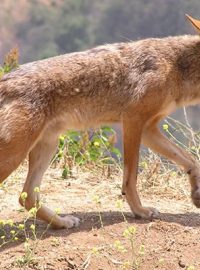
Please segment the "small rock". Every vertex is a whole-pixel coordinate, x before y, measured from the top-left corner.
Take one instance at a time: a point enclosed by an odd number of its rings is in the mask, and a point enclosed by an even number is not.
[[[75,262],[69,259],[67,260],[68,266],[70,269],[75,269],[76,268],[76,264],[74,263]]]
[[[178,263],[181,268],[185,268],[186,267],[185,263],[181,260],[180,259]]]

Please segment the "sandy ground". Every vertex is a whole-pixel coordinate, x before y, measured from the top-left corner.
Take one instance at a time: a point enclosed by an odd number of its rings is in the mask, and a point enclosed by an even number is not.
[[[189,188],[186,178],[179,174],[172,173],[173,178],[172,182],[168,176],[163,175],[163,182],[152,174],[148,175],[142,172],[139,177],[141,183],[139,187],[143,204],[155,207],[160,211],[159,219],[150,221],[132,218],[129,208],[126,202],[121,205],[120,189],[122,176],[120,171],[111,171],[108,178],[106,170],[97,169],[92,171],[74,171],[73,177],[65,180],[61,179],[61,169],[50,168],[45,175],[41,189],[42,201],[53,209],[60,208],[63,214],[73,214],[81,219],[81,225],[77,228],[66,230],[54,230],[50,228],[45,233],[46,225],[39,220],[36,226],[37,240],[33,240],[30,227],[34,221],[30,219],[26,223],[26,236],[30,238],[29,243],[32,250],[32,259],[29,264],[24,261],[25,249],[24,243],[25,239],[24,232],[19,233],[18,240],[10,242],[12,226],[6,225],[4,230],[0,229],[0,237],[4,235],[9,242],[1,247],[0,269],[45,269],[52,270],[87,269],[91,270],[128,269],[148,270],[159,269],[200,269],[200,236],[199,232],[200,220],[199,210],[192,205],[189,196]],[[16,226],[22,223],[27,215],[19,206],[18,199],[26,173],[26,168],[22,167],[11,176],[0,189],[0,218],[14,221]],[[150,175],[154,182],[151,186],[148,178]]]

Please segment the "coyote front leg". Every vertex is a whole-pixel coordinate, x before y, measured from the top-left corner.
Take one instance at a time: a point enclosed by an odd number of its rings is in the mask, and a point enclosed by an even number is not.
[[[200,207],[200,167],[196,160],[188,153],[184,150],[180,148],[170,141],[162,134],[158,128],[155,123],[149,123],[145,128],[143,132],[142,139],[143,143],[148,147],[166,157],[176,163],[184,169],[188,174],[190,179],[191,189],[191,196],[194,204],[198,207]]]
[[[53,154],[55,151],[57,144],[57,137],[51,137],[50,133],[46,133],[48,134],[42,138],[35,146],[32,150],[29,155],[29,170],[28,175],[22,192],[27,192],[28,196],[25,202],[25,209],[29,210],[36,205],[39,205],[39,194],[33,191],[35,188],[40,186],[43,175],[48,166]],[[51,223],[52,226],[56,228],[70,228],[79,224],[79,219],[72,216],[61,217],[51,210],[43,205],[42,204],[37,213],[37,218],[46,221],[47,223]],[[20,203],[23,204],[22,200],[20,197]]]
[[[137,190],[136,183],[137,185],[137,174],[138,164],[139,152],[142,130],[143,126],[141,121],[136,121],[131,119],[125,118],[127,119],[123,119],[124,151],[124,174],[122,190],[122,194],[126,195],[127,200],[133,213],[134,214],[143,218],[149,218],[156,217],[158,214],[157,210],[153,208],[147,208],[142,206],[140,200]]]

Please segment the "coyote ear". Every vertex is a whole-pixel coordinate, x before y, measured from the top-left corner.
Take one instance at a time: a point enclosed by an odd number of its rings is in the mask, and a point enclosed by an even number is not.
[[[195,19],[190,16],[187,14],[186,15],[186,16],[192,24],[196,31],[197,30],[199,33],[200,31],[200,20]]]

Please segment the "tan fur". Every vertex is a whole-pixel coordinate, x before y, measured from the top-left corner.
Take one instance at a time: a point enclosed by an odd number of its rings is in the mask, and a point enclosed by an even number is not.
[[[29,153],[29,171],[23,191],[28,192],[25,208],[29,209],[39,201],[39,194],[36,199],[33,190],[40,185],[42,177],[56,148],[58,135],[68,129],[83,129],[113,122],[121,122],[123,126],[124,140],[124,175],[122,191],[125,195],[133,213],[144,218],[151,218],[157,216],[157,211],[152,208],[146,208],[142,206],[136,189],[139,148],[141,142],[180,165],[189,175],[191,184],[192,200],[196,206],[200,208],[200,167],[191,156],[164,137],[157,127],[160,120],[179,107],[200,102],[200,36],[181,36],[158,39],[150,39],[134,42],[102,46],[83,52],[64,55],[23,65],[3,77],[0,81],[0,181],[4,180],[20,163]],[[38,218],[52,223],[56,228],[78,226],[78,219],[72,216],[62,217],[56,215],[43,205],[37,213]]]

